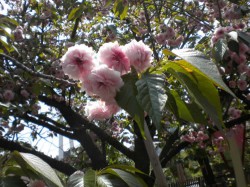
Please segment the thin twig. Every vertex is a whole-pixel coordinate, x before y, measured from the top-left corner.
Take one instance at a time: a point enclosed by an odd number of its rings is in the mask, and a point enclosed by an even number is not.
[[[20,62],[13,58],[5,54],[1,53],[0,52],[0,56],[1,56],[7,59],[12,61],[16,66],[22,69],[32,75],[36,77],[38,77],[51,80],[54,81],[55,81],[66,84],[74,86],[77,84],[73,82],[72,82],[62,79],[57,78],[51,75],[47,75],[39,72],[36,72],[24,65]]]

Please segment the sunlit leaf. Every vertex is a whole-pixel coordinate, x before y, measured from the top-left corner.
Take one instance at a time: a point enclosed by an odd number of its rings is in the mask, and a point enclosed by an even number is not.
[[[215,84],[232,95],[235,96],[232,92],[223,81],[216,65],[211,61],[202,53],[198,51],[191,49],[181,49],[179,50],[174,50],[173,53],[185,60],[187,62],[186,64],[183,60],[182,63],[188,65],[188,66],[190,69],[194,69],[201,72],[208,78],[213,81],[214,85]]]
[[[67,187],[84,187],[84,173],[80,171],[76,171],[76,172],[72,174],[69,178],[67,182]]]
[[[147,186],[143,180],[137,176],[131,173],[118,169],[112,168],[114,169],[110,168],[109,168],[105,170],[106,172],[107,173],[108,173],[115,176],[120,178],[121,179],[130,187],[145,187]]]
[[[60,180],[55,172],[48,164],[38,157],[32,154],[28,153],[24,153],[14,152],[13,155],[15,160],[22,166],[26,165],[27,166],[41,177],[49,186],[54,187],[61,187],[63,186]]]
[[[117,177],[113,175],[109,174],[104,174],[97,177],[97,186],[100,187],[117,187],[115,186],[119,187],[117,186],[122,187],[128,187],[128,186],[124,181]]]

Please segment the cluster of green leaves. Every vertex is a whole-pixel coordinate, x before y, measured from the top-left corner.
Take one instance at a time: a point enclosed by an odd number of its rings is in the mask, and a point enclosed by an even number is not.
[[[128,187],[143,187],[147,186],[143,180],[137,174],[146,175],[134,167],[122,165],[115,165],[107,167],[99,171],[95,171],[91,169],[89,169],[84,172],[78,171],[69,176],[66,183],[61,180],[58,175],[48,164],[38,157],[32,154],[28,153],[21,153],[16,151],[11,154],[11,158],[6,162],[2,170],[0,178],[0,185],[4,187],[16,186],[25,187],[27,182],[28,183],[32,181],[39,180],[43,181],[47,186],[52,187],[61,187],[65,186],[70,187],[111,187],[115,186]]]

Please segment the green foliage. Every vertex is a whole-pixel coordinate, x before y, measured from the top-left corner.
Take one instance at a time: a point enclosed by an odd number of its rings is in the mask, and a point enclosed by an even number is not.
[[[121,21],[122,20],[127,16],[128,7],[128,4],[124,3],[124,1],[122,0],[116,0],[114,4],[113,9],[115,16],[120,17]]]
[[[142,75],[141,79],[136,82],[136,84],[138,92],[137,98],[139,102],[144,109],[149,115],[152,119],[157,128],[160,129],[162,115],[162,111],[165,106],[167,100],[167,96],[165,92],[164,87],[165,77],[162,75],[158,75],[146,73]]]
[[[47,184],[52,187],[61,187],[63,186],[60,180],[55,172],[48,164],[38,157],[34,155],[28,153],[24,153],[14,152],[13,155],[13,157],[16,161],[21,167],[25,171],[29,171],[29,173],[33,173],[36,175],[41,177],[46,183]]]
[[[179,50],[175,50],[172,52],[186,61],[181,61],[183,65],[190,69],[194,70],[197,72],[203,73],[206,77],[212,81],[213,83],[229,93],[234,96],[234,95],[232,92],[223,81],[221,77],[217,67],[214,63],[209,60],[210,59],[200,52],[192,49],[183,49]]]
[[[2,178],[0,176],[0,186],[3,187],[27,187],[23,180],[21,179],[19,178],[21,177],[15,176],[9,176]]]
[[[181,61],[180,62],[176,61],[172,62],[168,62],[164,65],[163,69],[165,69],[173,75],[178,81],[187,88],[187,90],[192,98],[209,116],[215,123],[219,127],[221,128],[223,124],[222,121],[222,114],[219,95],[217,90],[212,81],[199,71],[198,72],[195,68],[191,69],[188,69],[193,67],[189,65],[188,65],[186,61],[185,62]],[[188,109],[191,110],[191,108]]]
[[[225,40],[224,39],[220,39],[215,45],[213,49],[213,56],[216,62],[218,63],[222,62],[222,61],[227,49],[227,45]]]
[[[117,94],[116,96],[116,100],[119,106],[129,113],[135,120],[137,123],[140,129],[142,134],[144,134],[143,126],[144,124],[144,112],[142,108],[137,99],[137,96],[138,92],[136,87],[135,84],[138,78],[131,73],[123,76],[124,85],[123,86]]]
[[[175,90],[170,90],[168,93],[169,98],[167,102],[167,106],[175,115],[177,117],[184,120],[191,122],[203,124],[206,124],[207,122],[203,113],[199,106],[194,102],[185,102]]]
[[[82,187],[84,186],[84,182],[83,173],[79,171],[78,171],[74,173],[68,178],[67,185],[67,187]]]

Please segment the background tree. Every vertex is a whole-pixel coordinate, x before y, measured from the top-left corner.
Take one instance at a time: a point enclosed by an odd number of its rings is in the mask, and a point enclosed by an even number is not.
[[[149,186],[154,184],[155,177],[150,168],[150,161],[144,142],[143,127],[140,123],[140,106],[147,114],[145,120],[155,143],[161,150],[159,157],[163,168],[167,166],[172,159],[183,150],[191,150],[188,156],[195,155],[193,159],[200,163],[201,171],[208,185],[212,185],[216,182],[214,170],[211,166],[210,161],[214,160],[210,153],[220,152],[224,151],[226,143],[224,135],[213,135],[218,129],[226,133],[232,126],[236,132],[239,126],[246,130],[246,122],[249,118],[249,34],[249,5],[247,1],[236,2],[222,1],[125,1],[121,0],[111,1],[34,1],[4,1],[8,6],[6,14],[1,14],[0,21],[1,38],[0,43],[1,75],[0,80],[1,86],[0,90],[1,110],[0,146],[5,150],[16,150],[37,155],[56,169],[68,175],[79,169],[86,167],[91,167],[96,170],[102,169],[112,163],[129,163],[150,176],[141,175]],[[118,41],[121,46],[130,43],[133,39],[144,42],[152,51],[152,65],[147,71],[139,72],[137,77],[133,71],[122,77],[124,85],[116,97],[117,104],[131,115],[122,112],[102,121],[92,119],[90,113],[84,111],[90,101],[96,99],[87,95],[80,82],[62,67],[62,58],[69,49],[76,44],[84,44],[97,52],[105,43]],[[30,128],[34,139],[38,138],[41,128],[46,128],[54,134],[59,134],[68,138],[76,140],[81,144],[85,160],[81,168],[73,167],[54,160],[38,152],[24,142],[20,142],[18,134],[25,128]],[[143,102],[144,96],[149,94],[159,96],[152,102]],[[118,135],[120,131],[129,132],[134,135],[128,138]],[[40,107],[44,105],[57,110],[41,112]],[[132,103],[126,107],[130,98],[135,98],[136,103]],[[171,49],[193,48],[188,50],[171,51]],[[229,164],[224,172],[233,171]],[[145,87],[154,90],[142,92]],[[131,148],[123,143],[128,140]],[[112,155],[116,155],[123,158],[118,159]],[[214,63],[208,58],[213,59]]]

